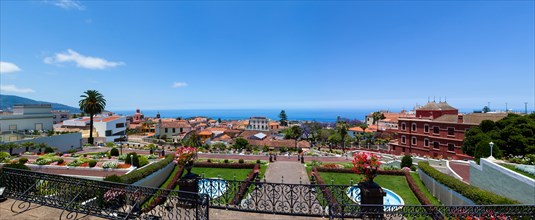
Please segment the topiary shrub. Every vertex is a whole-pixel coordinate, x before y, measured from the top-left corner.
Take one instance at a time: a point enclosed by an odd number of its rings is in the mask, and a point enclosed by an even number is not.
[[[244,162],[244,160],[243,159],[239,159],[238,163],[239,162],[241,164],[245,163]]]
[[[226,159],[225,158],[224,163],[229,163],[229,161],[230,160]]]
[[[407,155],[403,156],[403,157],[401,161],[401,165],[400,163],[401,168],[406,167],[410,168],[413,164],[412,163],[412,157],[410,155]]]
[[[119,150],[118,149],[114,147],[114,149],[113,147],[110,151],[110,156],[119,156]]]
[[[212,163],[212,160],[211,159],[207,159],[208,164],[209,163]]]
[[[139,159],[136,153],[134,152],[130,153],[129,152],[126,156],[125,161],[126,164],[132,164],[130,165],[137,167],[141,167],[138,165],[140,165],[139,163]]]
[[[96,160],[90,160],[88,163],[89,167],[91,168],[96,166],[97,162]]]
[[[261,161],[259,160],[256,161],[257,164],[261,164]]]
[[[46,147],[44,151],[44,153],[54,153],[55,152],[53,148],[51,147]]]
[[[28,162],[28,158],[20,158],[18,161],[19,164],[24,164]]]
[[[57,164],[63,164],[64,163],[64,159],[60,158],[58,159],[57,160]]]
[[[4,162],[5,161],[9,161],[10,157],[9,153],[5,152],[0,152],[0,163]]]

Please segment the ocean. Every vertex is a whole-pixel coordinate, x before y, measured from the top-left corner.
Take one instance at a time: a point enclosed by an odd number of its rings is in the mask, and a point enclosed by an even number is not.
[[[259,109],[223,109],[219,110],[209,109],[187,110],[145,110],[141,109],[141,112],[147,117],[155,117],[158,112],[162,118],[175,118],[180,117],[185,118],[197,116],[204,116],[216,119],[220,118],[223,120],[234,120],[247,119],[253,116],[264,116],[273,120],[279,120],[279,114],[281,110]],[[335,122],[338,116],[343,117],[341,118],[355,119],[363,121],[366,115],[376,110],[358,109],[354,110],[342,109],[344,110],[324,109],[311,109],[299,110],[287,109],[285,111],[289,120],[302,120],[324,122]],[[136,110],[118,110],[112,112],[122,115],[133,115]]]

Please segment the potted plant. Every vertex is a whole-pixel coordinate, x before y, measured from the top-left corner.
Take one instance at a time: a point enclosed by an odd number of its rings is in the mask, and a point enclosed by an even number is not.
[[[181,147],[177,150],[176,155],[176,160],[175,160],[178,165],[182,166],[187,170],[187,174],[190,174],[193,167],[193,163],[197,158],[197,154],[198,150],[196,148],[190,147]]]
[[[187,174],[182,177],[178,182],[180,192],[178,194],[179,197],[183,198],[179,204],[179,206],[186,208],[194,208],[192,201],[196,201],[199,188],[197,179],[199,176],[191,172],[191,170],[193,167],[193,162],[197,159],[197,155],[198,149],[191,147],[181,147],[177,150],[176,155],[175,163],[180,166],[187,170]]]
[[[373,153],[363,152],[359,152],[354,154],[353,165],[353,170],[358,174],[363,174],[365,178],[363,182],[359,183],[361,202],[360,200],[361,205],[372,205],[367,207],[362,207],[363,214],[373,218],[381,216],[383,212],[383,207],[378,205],[383,205],[383,198],[386,194],[381,187],[377,184],[372,181],[376,177],[378,169],[381,164],[380,160],[380,156]]]

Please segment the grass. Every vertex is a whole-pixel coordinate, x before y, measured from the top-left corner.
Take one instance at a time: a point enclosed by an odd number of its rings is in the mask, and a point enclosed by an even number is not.
[[[383,175],[379,175],[373,180],[380,186],[391,190],[400,196],[401,196],[404,201],[405,205],[420,205],[420,203],[412,191],[409,187],[404,176]],[[327,184],[331,184],[331,179],[333,179],[335,184],[345,185],[350,184],[350,180],[353,179],[353,184],[357,184],[359,182],[363,179],[363,175],[344,173],[339,173],[319,172],[321,176],[326,183]]]
[[[411,172],[410,174],[418,187],[429,200],[433,205],[441,205],[440,201],[433,196],[427,189],[421,180],[418,174],[414,172]]]
[[[532,179],[535,179],[535,175],[519,170],[516,169],[514,165],[506,164],[499,164],[502,166],[517,173],[521,174],[528,177]]]
[[[220,168],[211,168],[197,167],[193,167],[192,172],[201,176],[204,172],[204,177],[207,178],[217,178],[218,176],[226,180],[234,180],[234,176],[236,176],[236,180],[241,180],[239,181],[245,180],[247,176],[252,170],[253,169],[242,169]],[[186,173],[188,172],[184,172],[184,174]]]

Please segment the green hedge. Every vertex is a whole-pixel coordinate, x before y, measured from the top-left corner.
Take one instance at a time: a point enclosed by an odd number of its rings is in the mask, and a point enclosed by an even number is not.
[[[418,165],[421,170],[434,179],[466,197],[474,202],[479,205],[496,204],[519,204],[519,202],[515,201],[499,195],[495,194],[491,192],[480,189],[474,186],[469,185],[455,178],[441,172],[430,166],[428,162],[419,162]]]
[[[105,178],[104,181],[118,182],[122,183],[131,184],[140,180],[159,170],[163,168],[173,161],[174,157],[174,155],[172,154],[168,154],[164,159],[158,162],[151,164],[147,166],[142,169],[138,169],[127,174],[117,177],[116,175],[110,176]]]

